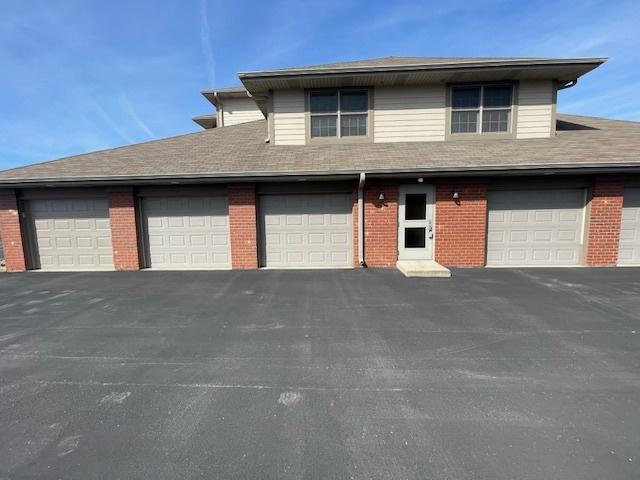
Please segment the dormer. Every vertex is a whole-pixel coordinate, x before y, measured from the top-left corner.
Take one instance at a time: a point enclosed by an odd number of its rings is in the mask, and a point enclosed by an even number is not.
[[[267,115],[271,142],[276,145],[309,145],[326,143],[455,141],[482,138],[546,138],[555,135],[555,119],[557,91],[575,85],[578,78],[606,61],[600,58],[559,59],[537,58],[471,58],[387,57],[378,59],[277,70],[239,73],[239,77],[249,96],[261,99]]]

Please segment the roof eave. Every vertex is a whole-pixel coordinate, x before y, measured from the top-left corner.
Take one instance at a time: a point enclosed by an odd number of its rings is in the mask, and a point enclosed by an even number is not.
[[[356,169],[332,171],[283,171],[207,173],[130,176],[57,177],[24,179],[8,179],[0,180],[0,188],[39,187],[52,187],[72,184],[79,185],[99,185],[158,183],[222,183],[230,181],[257,181],[261,180],[313,178],[318,179],[356,177],[363,171],[370,177],[388,177],[414,175],[445,176],[475,176],[533,174],[548,175],[553,174],[598,173],[640,173],[640,162],[599,163],[595,162],[578,164],[509,165],[467,166],[452,166],[399,169]]]
[[[312,75],[348,74],[355,73],[386,73],[411,71],[461,70],[484,68],[509,68],[513,67],[528,68],[535,68],[543,66],[600,65],[606,61],[607,57],[587,57],[583,58],[561,59],[537,59],[481,61],[473,62],[455,62],[432,64],[423,64],[376,66],[346,66],[342,67],[286,69],[263,71],[238,72],[238,76],[241,80],[250,79]]]

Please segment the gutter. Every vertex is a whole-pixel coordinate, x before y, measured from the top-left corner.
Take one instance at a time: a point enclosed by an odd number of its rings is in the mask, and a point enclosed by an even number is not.
[[[358,178],[362,170],[345,170],[332,172],[322,171],[311,171],[289,172],[285,171],[245,172],[230,172],[152,175],[118,175],[83,177],[45,177],[25,179],[13,178],[0,179],[0,187],[10,188],[20,186],[53,186],[45,184],[97,183],[101,182],[106,184],[139,183],[149,182],[158,183],[219,183],[244,181],[248,182],[281,180],[288,181],[303,179],[333,180]],[[369,170],[367,174],[370,178],[387,177],[398,178],[420,176],[440,177],[447,176],[545,175],[581,172],[585,174],[600,173],[640,173],[640,162],[618,162],[620,163],[562,164],[552,164],[540,165],[530,164],[517,166],[513,165],[497,166],[499,165],[449,167],[433,168],[385,169]]]
[[[364,258],[364,188],[366,176],[366,172],[361,172],[359,177],[358,192],[358,260],[360,266],[366,266]]]

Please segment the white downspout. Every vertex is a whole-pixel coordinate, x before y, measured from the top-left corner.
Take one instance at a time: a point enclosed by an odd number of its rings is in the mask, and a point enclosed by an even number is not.
[[[366,176],[365,172],[361,172],[359,177],[358,194],[358,255],[359,265],[365,266],[364,255],[364,187]]]
[[[218,95],[218,91],[214,92],[214,97],[218,103],[217,109],[218,111],[218,116],[219,118],[217,119],[219,128],[224,126],[224,113],[222,103]]]

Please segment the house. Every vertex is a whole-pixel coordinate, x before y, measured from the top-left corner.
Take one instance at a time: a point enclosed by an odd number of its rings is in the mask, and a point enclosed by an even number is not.
[[[557,92],[576,87],[580,77],[603,64],[604,58],[387,58],[238,74],[242,86],[202,92],[216,106],[216,114],[194,118],[205,131],[76,156],[0,172],[0,225],[8,270],[253,269],[257,268],[392,267],[400,260],[434,260],[445,266],[607,266],[640,264],[640,123],[556,114]]]

